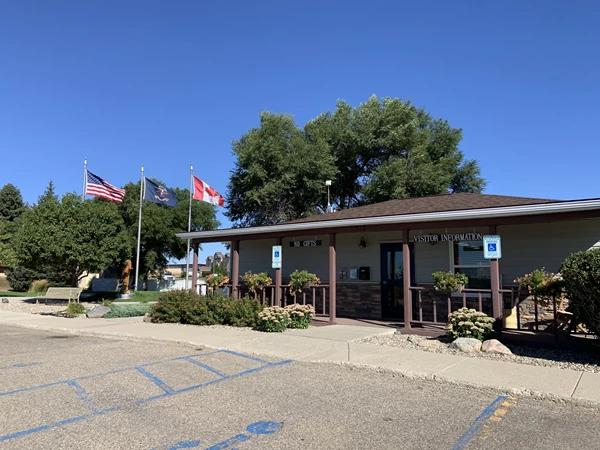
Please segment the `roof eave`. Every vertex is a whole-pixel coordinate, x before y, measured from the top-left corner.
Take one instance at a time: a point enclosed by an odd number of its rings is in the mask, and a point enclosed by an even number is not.
[[[177,237],[184,239],[202,239],[262,234],[266,233],[273,234],[286,231],[308,231],[316,229],[323,229],[370,225],[395,224],[426,222],[432,222],[471,219],[479,219],[561,213],[600,209],[600,199],[587,200],[502,207],[423,213],[348,219],[295,223],[256,227],[223,229],[221,230],[177,233]]]

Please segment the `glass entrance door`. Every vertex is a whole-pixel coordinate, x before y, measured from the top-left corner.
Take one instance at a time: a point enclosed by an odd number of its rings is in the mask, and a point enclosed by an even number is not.
[[[382,318],[387,319],[404,320],[404,310],[403,271],[404,265],[403,258],[402,243],[387,243],[381,245],[380,253],[381,255],[381,290],[382,312]],[[411,243],[411,267],[413,264],[413,252]],[[411,268],[411,275],[415,271]]]

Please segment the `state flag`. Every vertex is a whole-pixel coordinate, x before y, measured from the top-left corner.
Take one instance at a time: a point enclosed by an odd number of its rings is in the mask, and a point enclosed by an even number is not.
[[[145,178],[144,196],[144,200],[159,204],[163,204],[168,206],[175,207],[178,205],[178,201],[173,190],[170,189],[163,185],[160,185],[154,182],[147,178]]]

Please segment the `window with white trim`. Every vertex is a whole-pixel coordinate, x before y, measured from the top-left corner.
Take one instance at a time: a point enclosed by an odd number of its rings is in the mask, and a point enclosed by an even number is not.
[[[470,289],[491,289],[490,266],[490,261],[484,258],[482,241],[455,241],[451,243],[451,265],[453,272],[463,273],[469,278],[469,282],[467,286]]]

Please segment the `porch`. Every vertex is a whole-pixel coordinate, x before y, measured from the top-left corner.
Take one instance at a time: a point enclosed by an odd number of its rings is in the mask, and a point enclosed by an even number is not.
[[[568,311],[537,310],[537,303],[522,297],[517,287],[510,285],[514,279],[533,269],[543,267],[556,271],[564,259],[572,253],[600,245],[600,199],[569,201],[546,200],[477,194],[453,194],[414,199],[396,200],[308,218],[278,225],[185,233],[177,234],[181,239],[190,239],[193,249],[192,283],[196,287],[199,244],[213,242],[231,242],[231,282],[227,292],[239,298],[247,293],[240,276],[247,271],[254,273],[267,272],[275,282],[257,295],[264,305],[283,306],[294,303],[314,305],[320,322],[339,323],[342,318],[395,323],[407,332],[444,328],[449,313],[463,307],[473,308],[495,318],[498,331],[510,320],[516,322],[513,329],[559,335],[576,331],[565,327]],[[461,272],[469,277],[467,288],[460,294],[442,295],[431,290],[431,274],[437,271]],[[325,283],[292,295],[285,278],[295,269],[313,272]],[[503,259],[483,259],[483,235],[502,235]],[[283,259],[271,265],[276,249]]]

